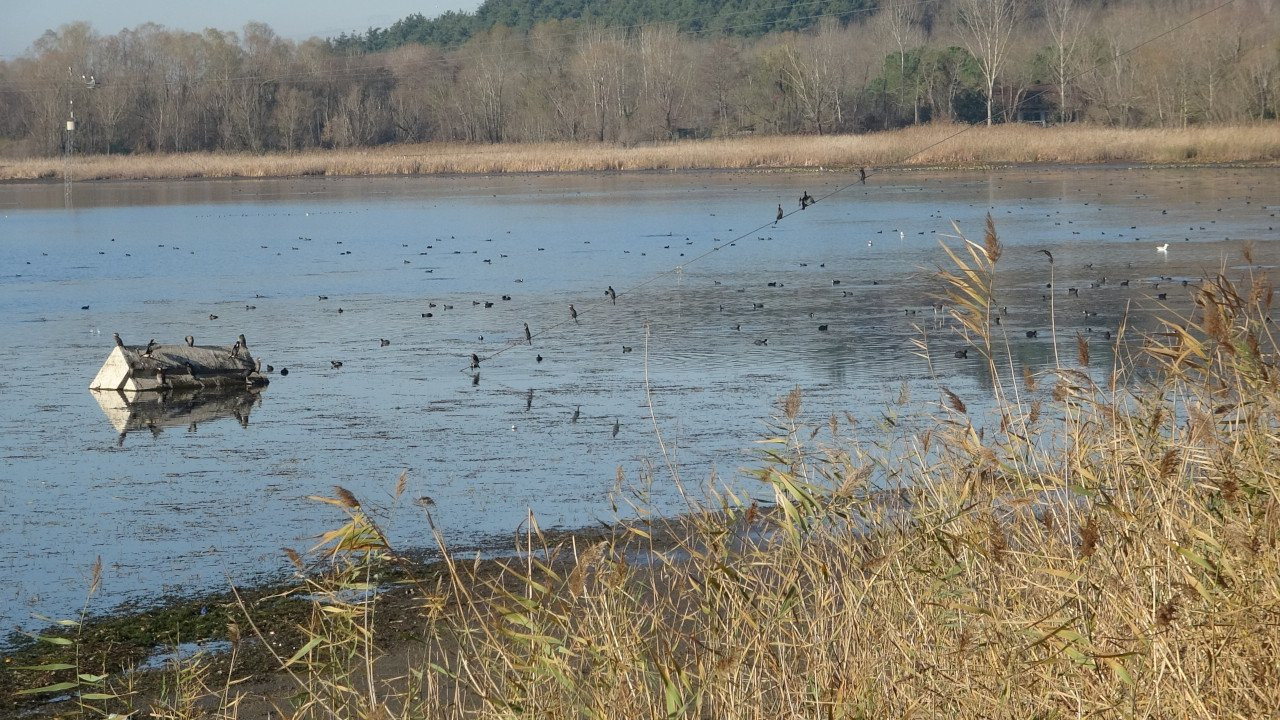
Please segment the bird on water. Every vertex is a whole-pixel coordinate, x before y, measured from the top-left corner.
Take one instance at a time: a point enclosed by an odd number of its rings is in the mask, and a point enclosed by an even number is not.
[[[1157,253],[1167,256],[1168,252],[1168,247],[1169,243],[1166,242],[1162,245],[1157,246],[1156,249]]]

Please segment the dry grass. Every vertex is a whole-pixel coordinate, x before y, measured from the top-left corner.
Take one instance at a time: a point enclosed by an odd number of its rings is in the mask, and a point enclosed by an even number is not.
[[[443,582],[418,588],[421,610],[406,671],[391,678],[376,671],[395,639],[380,634],[369,569],[396,556],[385,534],[349,492],[327,500],[348,518],[315,553],[337,570],[305,584],[315,609],[300,648],[281,651],[295,694],[275,698],[287,718],[868,718],[1269,717],[1280,704],[1280,352],[1270,321],[1272,294],[1265,277],[1251,277],[1244,291],[1220,276],[1199,288],[1195,316],[1169,319],[1166,331],[1108,370],[1088,367],[1087,345],[1077,345],[1079,364],[1027,372],[990,333],[1001,244],[990,224],[985,239],[948,248],[954,266],[943,274],[953,315],[984,358],[995,394],[983,404],[942,389],[925,431],[878,430],[870,441],[835,417],[806,421],[800,392],[789,395],[745,487],[716,486],[680,520],[639,522],[594,545],[550,544],[531,523],[522,551],[497,578],[478,579],[453,555]],[[216,717],[239,717],[238,688],[211,693]],[[658,533],[677,538],[674,548],[651,542]],[[968,405],[992,406],[990,415],[975,416]],[[765,510],[750,497],[770,496]]]
[[[1192,128],[1181,130],[1123,129],[1077,125],[1044,128],[1026,125],[977,126],[931,125],[889,132],[858,135],[781,137],[777,136],[657,143],[629,147],[589,143],[502,144],[498,145],[424,144],[266,155],[207,153],[78,157],[71,168],[74,180],[88,180],[442,174],[652,170],[895,167],[963,167],[1035,163],[1079,164],[1112,162],[1153,163],[1272,163],[1280,160],[1280,125],[1275,122],[1244,126]],[[0,180],[32,180],[62,178],[61,158],[31,158],[0,162]]]

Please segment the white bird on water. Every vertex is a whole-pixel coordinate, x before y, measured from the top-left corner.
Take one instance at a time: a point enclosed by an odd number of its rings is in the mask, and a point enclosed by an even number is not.
[[[1167,256],[1168,252],[1168,248],[1169,242],[1164,244],[1156,247],[1156,251],[1161,254]]]

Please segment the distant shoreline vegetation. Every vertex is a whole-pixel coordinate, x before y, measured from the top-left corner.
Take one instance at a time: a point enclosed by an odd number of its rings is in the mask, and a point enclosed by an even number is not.
[[[74,155],[214,152],[254,154],[385,147],[419,143],[618,143],[628,147],[671,140],[865,133],[941,124],[1083,124],[1102,127],[1176,129],[1271,122],[1280,117],[1280,15],[1258,2],[1151,3],[1138,0],[744,0],[689,3],[682,0],[529,2],[489,0],[473,14],[452,13],[430,21],[418,15],[353,36],[290,42],[265,24],[190,32],[147,23],[104,36],[82,21],[45,32],[21,57],[0,61],[0,158],[61,157],[70,147]]]
[[[593,142],[521,143],[423,143],[380,146],[376,148],[317,150],[288,153],[207,152],[77,156],[68,167],[74,181],[110,180],[521,173],[670,170],[752,170],[890,168],[964,168],[1034,164],[1057,165],[1116,163],[1155,164],[1274,164],[1280,162],[1280,123],[1177,129],[1124,129],[1079,125],[1048,127],[1023,125],[967,126],[934,124],[881,133],[813,136],[764,136],[626,144]],[[21,182],[63,179],[62,158],[30,158],[0,163],[0,181]]]

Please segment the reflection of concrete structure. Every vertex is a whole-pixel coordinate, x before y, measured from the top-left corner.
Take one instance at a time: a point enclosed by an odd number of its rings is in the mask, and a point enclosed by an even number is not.
[[[98,373],[89,385],[91,390],[146,391],[165,391],[175,389],[201,389],[213,387],[240,387],[266,385],[267,379],[258,371],[257,364],[247,350],[238,342],[231,347],[211,346],[164,345],[133,346],[117,345],[111,352]]]
[[[233,417],[243,426],[247,426],[251,409],[260,396],[262,385],[247,387],[197,390],[179,390],[164,392],[141,392],[130,390],[90,390],[109,421],[120,435],[121,443],[128,432],[146,429],[156,434],[166,427],[182,427],[194,430],[198,425],[227,417]]]

